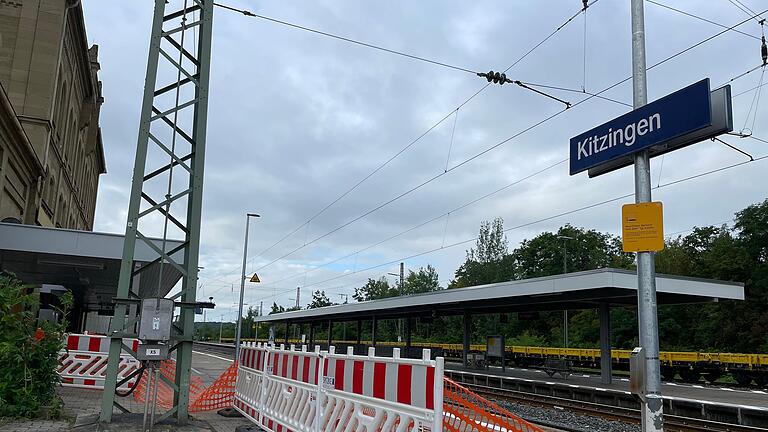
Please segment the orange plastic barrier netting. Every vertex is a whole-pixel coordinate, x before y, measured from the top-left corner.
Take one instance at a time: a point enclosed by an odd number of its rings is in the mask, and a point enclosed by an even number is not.
[[[230,407],[232,406],[237,373],[237,366],[234,362],[230,367],[221,374],[209,387],[205,388],[201,378],[194,376],[190,377],[189,412],[199,412]],[[162,379],[158,383],[157,405],[168,410],[173,404],[174,392],[171,386]],[[133,393],[136,402],[144,403],[148,391],[152,390],[149,384],[149,374],[146,370]],[[175,381],[176,362],[172,360],[166,360],[160,363],[160,374],[171,382]]]
[[[215,410],[232,407],[234,402],[234,395],[238,370],[237,363],[233,362],[217,379],[190,404],[189,412],[199,412]]]
[[[443,420],[444,430],[452,432],[497,432],[501,430],[521,432],[544,432],[541,428],[537,427],[473,392],[449,379],[444,378],[444,413]]]

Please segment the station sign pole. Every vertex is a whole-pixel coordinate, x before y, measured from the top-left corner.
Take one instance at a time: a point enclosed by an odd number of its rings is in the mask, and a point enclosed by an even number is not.
[[[654,252],[637,252],[637,258],[639,335],[645,358],[645,395],[641,409],[641,422],[643,432],[663,431],[663,401],[661,395],[657,310]],[[633,84],[633,108],[637,109],[647,104],[647,91],[643,0],[631,0],[632,54]],[[635,203],[651,203],[650,157],[647,149],[634,154]]]

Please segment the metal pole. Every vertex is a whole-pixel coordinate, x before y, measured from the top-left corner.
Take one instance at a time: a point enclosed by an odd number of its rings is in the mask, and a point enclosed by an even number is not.
[[[567,274],[567,244],[565,239],[563,239],[563,274]]]
[[[143,416],[142,429],[144,431],[148,431],[149,427],[147,423],[149,411],[150,396],[152,387],[152,380],[154,371],[152,362],[149,362],[148,371],[148,377],[145,392],[145,399]]]
[[[241,283],[239,301],[236,330],[235,341],[235,363],[239,359],[241,338],[242,316],[244,299],[245,277],[249,231],[249,223],[250,217],[260,217],[259,215],[250,213],[246,215],[245,233],[243,253],[243,259],[241,277]]]
[[[376,316],[373,316],[371,322],[372,322],[371,339],[371,346],[374,347],[376,346],[376,339],[377,333],[376,335],[377,325],[377,320]]]
[[[154,372],[154,385],[152,394],[151,415],[150,414],[149,431],[151,432],[153,426],[155,422],[155,414],[157,403],[157,398],[159,382],[160,369],[155,367]],[[147,397],[149,394],[147,392]]]
[[[223,323],[223,315],[221,315],[220,320],[220,326],[219,343],[223,342],[222,341],[222,337]]]
[[[646,395],[641,408],[641,421],[643,431],[663,431],[663,404],[661,394],[656,290],[655,281],[654,254],[650,252],[638,252],[637,257],[638,291],[638,314],[640,343],[645,351],[646,372],[645,377]],[[633,85],[633,104],[635,109],[647,104],[647,92],[645,46],[643,0],[631,0],[632,50]],[[651,202],[650,164],[648,151],[636,153],[634,159],[635,197],[637,203]]]
[[[412,341],[412,319],[411,317],[407,317],[406,319],[405,317],[405,332],[406,340],[405,338],[406,348],[407,352],[409,352],[411,347]]]
[[[362,322],[359,318],[357,321],[356,341],[356,345],[361,345],[362,337]]]
[[[159,419],[175,415],[180,425],[188,420],[189,389],[195,312],[190,306],[196,303],[203,184],[207,120],[208,88],[210,71],[213,0],[200,0],[190,4],[154,0],[154,11],[132,182],[114,316],[108,333],[111,339],[100,416],[102,422],[111,422],[123,337],[136,337],[132,329],[126,329],[126,302],[142,297],[132,287],[132,282],[148,269],[173,265],[182,275],[181,292],[173,295],[173,299],[184,304],[174,327],[173,340],[176,344],[176,369],[173,407]],[[165,248],[168,231],[164,228],[162,248],[147,237],[152,232],[146,228],[167,227],[170,221],[184,233],[184,241],[181,246],[169,250]],[[134,261],[136,248],[147,244],[158,256],[144,267],[136,268]],[[157,187],[148,183],[152,178],[167,179],[174,191],[161,196]],[[156,168],[147,158],[158,150],[169,155],[168,163]],[[196,43],[183,35],[193,28],[197,29]],[[171,133],[152,135],[160,126]],[[175,103],[168,104],[170,92],[175,93]],[[173,43],[160,46],[169,39]],[[172,216],[168,208],[175,208]]]
[[[564,348],[568,348],[569,344],[568,337],[568,311],[566,308],[564,311]],[[567,275],[567,246],[566,239],[563,239],[563,273]]]
[[[468,312],[464,312],[463,319],[463,351],[462,349],[463,366],[466,368],[468,365],[468,358],[470,347],[471,320],[471,316]]]
[[[563,343],[565,348],[569,348],[569,343],[568,336],[569,332],[568,327],[569,321],[568,316],[569,314],[567,309],[564,309],[563,314]],[[571,240],[575,238],[563,235],[560,235],[557,237],[563,240],[563,275],[567,274],[567,240]]]

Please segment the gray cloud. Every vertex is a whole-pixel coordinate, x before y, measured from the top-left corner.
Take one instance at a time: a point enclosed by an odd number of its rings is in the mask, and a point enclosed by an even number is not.
[[[263,256],[254,256],[304,221],[456,107],[485,83],[480,78],[325,38],[216,9],[201,252],[203,296],[213,295],[219,305],[213,315],[232,318],[239,280],[244,212],[257,210],[264,217],[252,225],[250,272],[445,170],[453,118],[446,121],[343,200]],[[280,283],[271,283],[364,248],[567,157],[568,138],[627,110],[624,106],[593,99],[481,156],[400,200],[260,271],[264,284],[248,287],[246,301],[288,304],[296,285],[327,289],[335,298],[370,277],[380,277],[397,265],[360,273],[360,269],[474,237],[481,220],[500,216],[512,227],[633,191],[631,168],[593,179],[568,175],[565,164],[451,215],[447,224],[444,218],[341,262]],[[322,1],[259,3],[259,13],[473,69],[504,69],[576,11],[579,2],[465,2],[378,3]],[[102,178],[95,229],[122,233],[125,222],[152,11],[150,3],[125,0],[84,1],[89,38],[99,44],[106,101],[101,115],[109,173]],[[449,168],[562,109],[562,105],[513,85],[491,86],[459,111]],[[667,233],[730,219],[735,211],[765,198],[763,162],[653,192],[664,203]],[[760,63],[758,42],[734,33],[726,34],[649,72],[649,98],[654,99],[706,76],[718,85]],[[588,11],[587,91],[597,91],[629,76],[631,67],[628,3],[601,0]],[[507,74],[517,80],[581,89],[583,17],[579,17]],[[654,63],[721,30],[716,27],[646,3],[648,65]],[[706,142],[664,157],[662,183],[740,161],[745,157],[717,143]],[[566,223],[618,233],[621,201],[508,232],[511,245]],[[731,26],[746,16],[727,2],[675,2],[675,6]],[[451,277],[471,243],[407,261],[407,268],[433,263],[444,282]],[[752,96],[748,93],[733,100],[737,130],[743,124]],[[752,139],[729,140],[755,155],[767,153],[765,145]],[[733,83],[735,93],[757,85],[759,70]],[[631,86],[626,82],[605,95],[630,103]],[[756,136],[767,137],[764,102],[757,115]],[[575,102],[583,95],[557,92],[557,96]],[[345,272],[353,274],[324,284],[312,285]],[[739,28],[759,35],[755,21]],[[662,160],[652,163],[655,186]],[[247,1],[230,0],[231,5],[255,8]]]

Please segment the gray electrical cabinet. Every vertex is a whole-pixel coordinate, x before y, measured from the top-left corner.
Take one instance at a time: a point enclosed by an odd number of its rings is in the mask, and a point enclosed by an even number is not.
[[[174,307],[174,303],[172,299],[156,298],[146,298],[141,301],[141,306],[138,337],[144,342],[153,341],[169,341],[171,338],[171,330]]]

